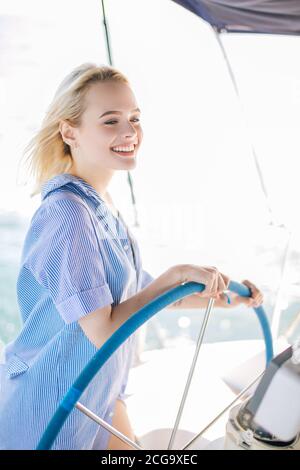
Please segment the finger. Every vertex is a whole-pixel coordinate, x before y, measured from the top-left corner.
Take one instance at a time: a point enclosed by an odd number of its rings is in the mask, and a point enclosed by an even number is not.
[[[225,289],[226,291],[226,283],[224,281],[223,277],[220,272],[218,275],[218,290],[221,294]]]
[[[207,296],[214,296],[217,292],[217,285],[216,272],[216,268],[214,267],[205,267],[204,270],[207,274],[206,275],[207,279],[205,292]]]
[[[226,282],[225,282],[223,277],[216,267],[207,267],[206,269],[210,272],[212,276],[211,289],[211,294],[214,298],[218,298],[219,294],[221,294],[226,288],[229,280],[227,277]]]
[[[238,299],[240,303],[242,303],[249,307],[252,306],[253,300],[253,299],[249,297],[237,296]]]
[[[263,295],[257,288],[253,288],[255,289],[252,289],[251,294],[251,298],[252,298],[257,302],[262,302],[263,300]]]
[[[255,300],[254,305],[256,307],[260,306],[260,304],[261,306],[263,302],[263,298]]]
[[[207,267],[201,267],[201,274],[203,279],[202,281],[205,286],[205,289],[201,292],[196,294],[202,297],[210,297],[213,289],[214,277],[211,269]],[[198,273],[198,266],[195,266],[197,271]],[[204,274],[204,279],[203,277]]]
[[[251,298],[254,298],[259,292],[260,294],[260,292],[255,285],[251,283],[251,282],[247,280],[243,280],[242,283],[248,287],[250,291]]]
[[[255,285],[253,284],[248,280],[243,280],[242,283],[248,287],[250,289],[255,288]]]
[[[254,299],[251,298],[250,297],[248,306],[254,308],[255,308],[259,307],[262,303],[263,302],[258,302]]]
[[[250,287],[252,284],[249,280],[243,280],[242,283]]]
[[[217,268],[214,274],[214,289],[213,294],[217,299],[219,295],[220,294],[223,292],[224,288],[225,285],[221,276]]]
[[[213,273],[213,286],[212,295],[216,297],[219,293],[219,274],[217,270]]]
[[[207,292],[210,297],[216,298],[218,294],[217,289],[217,279],[215,275],[215,274],[212,273],[211,275],[208,292]]]
[[[222,273],[220,273],[223,279],[225,285],[225,289],[224,290],[228,289],[230,281],[230,278],[224,274]]]
[[[251,291],[258,291],[260,290],[256,287],[257,286],[248,280],[243,280],[242,283],[248,287]]]
[[[243,280],[242,283],[248,287],[250,291],[250,295],[251,295],[248,299],[248,305],[249,307],[253,307],[255,308],[259,306],[263,303],[263,295],[261,291],[252,283],[248,280]]]
[[[216,267],[212,266],[207,266],[201,269],[207,274],[207,276],[206,281],[205,286],[206,284],[205,293],[204,290],[202,296],[212,297],[216,299],[218,298],[219,294],[223,292],[226,288],[229,281],[229,280],[225,275],[225,282],[223,277]]]
[[[263,295],[260,293],[257,294],[252,297],[256,300],[255,301],[259,302],[263,301]]]

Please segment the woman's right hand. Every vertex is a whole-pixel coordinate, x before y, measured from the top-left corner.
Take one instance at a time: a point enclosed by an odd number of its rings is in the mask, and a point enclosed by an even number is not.
[[[205,289],[200,293],[196,293],[193,295],[198,295],[205,298],[210,297],[217,299],[222,292],[227,289],[230,281],[229,277],[219,272],[216,267],[206,266],[201,266],[190,264],[181,264],[174,267],[179,277],[180,283],[193,282],[191,281],[201,283],[205,285]]]

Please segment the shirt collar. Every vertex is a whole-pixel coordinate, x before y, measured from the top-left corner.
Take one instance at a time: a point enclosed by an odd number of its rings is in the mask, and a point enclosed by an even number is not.
[[[45,182],[42,187],[41,194],[41,200],[43,201],[49,193],[71,182],[80,188],[88,197],[92,197],[103,202],[103,200],[97,191],[88,183],[83,179],[77,176],[67,173],[63,173],[58,175],[57,175]]]

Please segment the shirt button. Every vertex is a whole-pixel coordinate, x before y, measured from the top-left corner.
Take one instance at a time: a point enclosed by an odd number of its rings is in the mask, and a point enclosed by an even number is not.
[[[124,248],[126,251],[129,247],[130,246],[126,244],[125,246],[124,244]]]

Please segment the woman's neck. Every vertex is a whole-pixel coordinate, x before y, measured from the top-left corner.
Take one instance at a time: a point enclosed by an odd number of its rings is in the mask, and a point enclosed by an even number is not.
[[[108,185],[114,174],[114,170],[106,170],[101,173],[101,179],[96,172],[96,174],[91,171],[87,170],[78,170],[74,166],[67,172],[70,174],[81,178],[87,182],[91,186],[96,190],[100,197],[104,200],[106,200],[107,192]],[[110,197],[108,195],[108,200]]]

